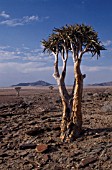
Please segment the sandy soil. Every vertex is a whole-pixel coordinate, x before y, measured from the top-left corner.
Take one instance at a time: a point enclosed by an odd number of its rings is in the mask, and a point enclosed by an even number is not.
[[[50,92],[49,88],[41,88],[22,88],[20,93],[20,97],[17,97],[14,88],[1,88],[0,91],[0,170],[67,170],[112,170],[112,159],[111,155],[112,151],[112,87],[98,88],[84,88],[83,96],[82,101],[83,125],[83,132],[81,136],[72,143],[62,143],[59,138],[60,134],[60,126],[62,111],[62,106],[58,91],[56,88],[51,92]]]

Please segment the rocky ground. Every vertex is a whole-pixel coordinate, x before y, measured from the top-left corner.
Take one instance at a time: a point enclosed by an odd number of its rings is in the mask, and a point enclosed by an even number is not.
[[[59,138],[60,134],[60,130],[61,114],[62,110],[60,96],[59,98],[58,90],[54,89],[51,94],[49,89],[45,88],[39,89],[22,89],[19,97],[16,96],[14,89],[0,89],[0,170],[55,170],[112,170],[112,159],[111,155],[112,151],[112,88],[106,88],[85,88],[84,91],[82,101],[83,125],[83,132],[82,136],[71,143],[62,143]]]

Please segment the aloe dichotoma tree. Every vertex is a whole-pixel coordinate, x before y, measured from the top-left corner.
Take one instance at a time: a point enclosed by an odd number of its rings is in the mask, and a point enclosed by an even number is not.
[[[73,140],[81,134],[82,128],[82,118],[81,107],[81,103],[83,88],[83,79],[85,78],[85,74],[83,75],[80,68],[81,62],[84,54],[89,52],[92,56],[97,55],[98,58],[100,55],[101,50],[105,50],[104,46],[101,43],[98,38],[98,35],[91,26],[86,25],[82,24],[81,25],[77,24],[73,25],[67,25],[61,28],[55,28],[52,33],[47,40],[42,40],[42,43],[44,47],[44,53],[46,50],[49,54],[53,54],[55,58],[54,67],[54,73],[53,75],[57,82],[63,107],[62,119],[61,126],[61,135],[60,137],[62,141],[66,140],[67,141],[71,141]],[[69,94],[66,87],[65,82],[67,63],[69,56],[70,52],[72,55],[74,66],[74,83],[72,91],[72,94]],[[59,71],[59,57],[61,57],[62,58],[63,66],[61,71]]]

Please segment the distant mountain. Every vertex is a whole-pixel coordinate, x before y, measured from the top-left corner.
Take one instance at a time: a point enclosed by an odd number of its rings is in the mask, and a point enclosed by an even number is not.
[[[30,83],[21,83],[14,85],[12,85],[12,87],[21,86],[49,86],[53,84],[51,84],[41,80],[38,81]]]
[[[110,82],[105,82],[101,83],[89,84],[89,86],[112,86],[112,81]]]

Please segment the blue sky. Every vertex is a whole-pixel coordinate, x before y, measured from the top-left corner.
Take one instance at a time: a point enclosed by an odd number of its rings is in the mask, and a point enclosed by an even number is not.
[[[48,37],[54,27],[60,27],[66,24],[83,23],[91,26],[98,32],[100,40],[102,41],[105,46],[107,50],[101,53],[101,57],[98,61],[95,56],[93,59],[88,53],[83,58],[81,69],[87,76],[85,80],[85,84],[92,83],[108,81],[112,81],[112,0],[48,0],[0,0],[0,87],[7,86],[21,82],[30,82],[39,80],[43,80],[52,83],[56,83],[52,76],[53,72],[53,67],[54,57],[42,53],[43,49],[41,44],[41,40]],[[71,59],[68,63],[67,75],[66,84],[72,84],[73,80],[73,65]]]

